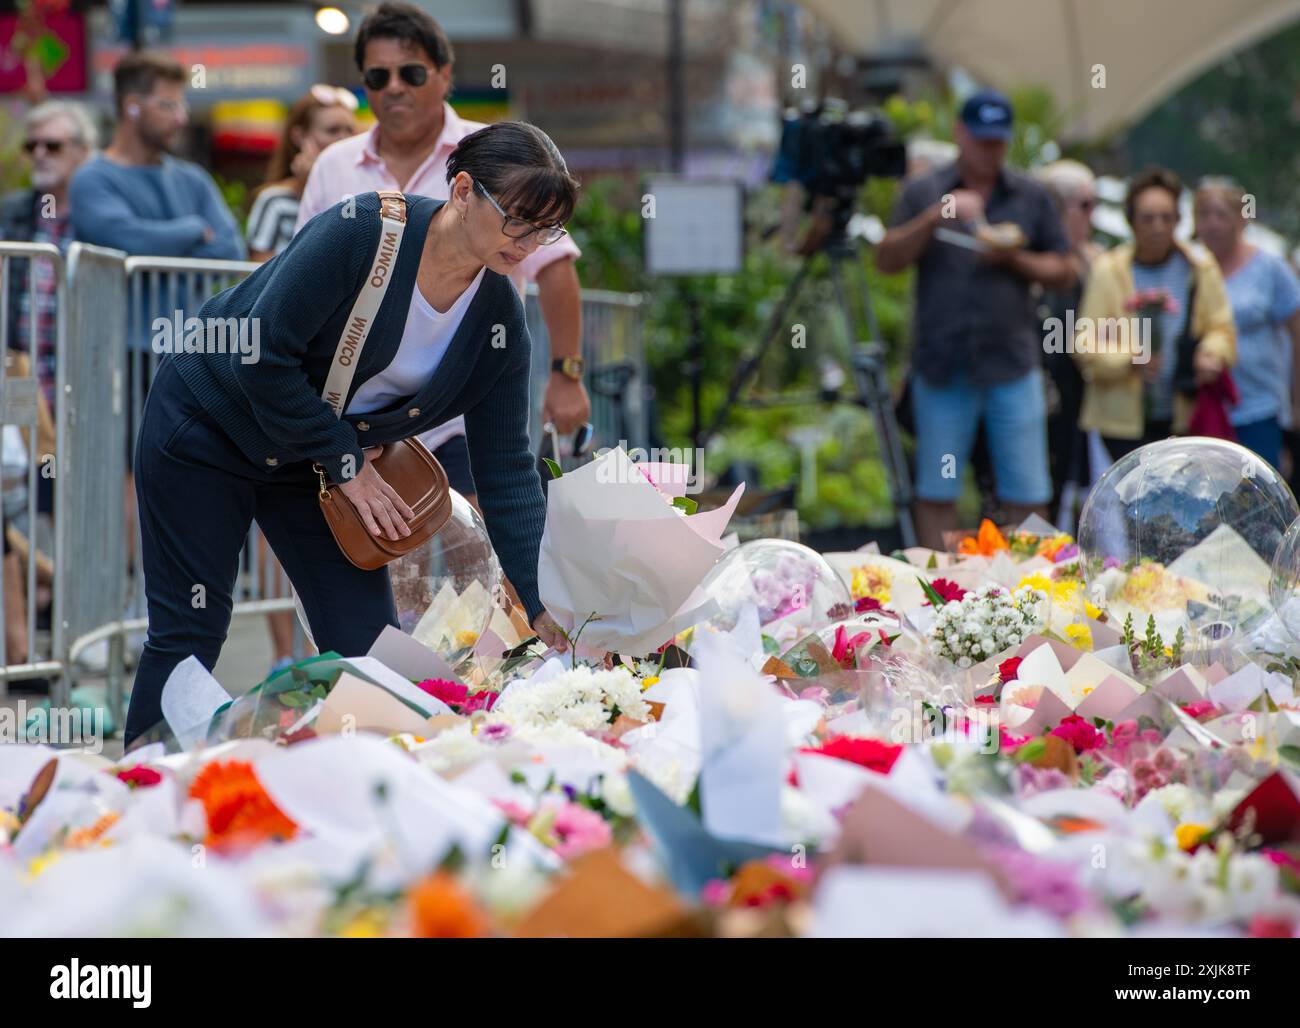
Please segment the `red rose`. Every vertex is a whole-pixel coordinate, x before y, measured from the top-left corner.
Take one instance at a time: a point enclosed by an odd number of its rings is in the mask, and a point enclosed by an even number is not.
[[[1071,744],[1077,753],[1098,748],[1104,744],[1104,736],[1083,718],[1077,715],[1067,715],[1050,734],[1064,739]]]
[[[998,705],[999,701],[997,697],[992,695],[981,695],[975,697],[974,702],[976,706],[994,706]]]
[[[143,765],[136,765],[130,768],[122,770],[117,773],[118,778],[133,788],[145,788],[159,784],[163,776],[158,772]]]
[[[481,709],[490,711],[499,697],[499,693],[489,689],[485,689],[469,694],[461,709],[462,713],[469,714]]]
[[[836,736],[828,739],[817,747],[803,747],[800,752],[815,753],[847,761],[881,773],[888,774],[902,752],[903,746],[884,743],[874,739],[860,738],[845,736]]]
[[[856,612],[860,613],[883,610],[883,606],[879,600],[873,597],[865,596],[860,598],[855,602],[854,609]]]
[[[1018,657],[1012,657],[1000,663],[998,669],[999,679],[1004,683],[1014,680],[1018,677],[1018,670],[1023,658]]]

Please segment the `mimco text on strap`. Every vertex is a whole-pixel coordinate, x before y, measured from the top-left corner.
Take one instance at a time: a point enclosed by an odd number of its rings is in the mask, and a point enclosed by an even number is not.
[[[406,221],[406,205],[403,193],[392,191],[380,191],[381,211],[380,237],[373,264],[357,297],[337,349],[321,395],[338,417],[342,416],[359,357],[387,290],[391,270],[399,251]]]

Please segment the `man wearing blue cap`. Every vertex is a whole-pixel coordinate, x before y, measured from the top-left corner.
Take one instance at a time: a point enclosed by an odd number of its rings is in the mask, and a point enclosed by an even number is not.
[[[877,267],[886,275],[917,265],[912,396],[917,442],[916,520],[921,544],[942,549],[944,532],[958,528],[956,503],[979,423],[983,421],[991,453],[997,493],[1006,520],[1015,523],[1034,512],[1044,515],[1051,494],[1046,435],[1046,405],[1042,374],[1043,334],[1030,290],[1034,283],[1065,289],[1074,279],[1067,240],[1052,195],[1034,179],[1003,167],[1012,125],[1012,106],[1003,94],[989,90],[975,93],[964,102],[956,128],[957,160],[907,182],[897,200],[888,231],[876,250]],[[971,237],[966,247],[935,236],[939,227]]]

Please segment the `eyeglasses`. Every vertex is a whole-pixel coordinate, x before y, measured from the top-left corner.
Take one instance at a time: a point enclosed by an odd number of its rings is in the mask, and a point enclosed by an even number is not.
[[[503,217],[502,231],[506,236],[517,239],[523,239],[535,233],[540,245],[551,245],[567,234],[566,230],[558,226],[538,226],[526,220],[509,215],[489,192],[476,180],[474,185]]]
[[[415,63],[401,65],[397,70],[400,79],[406,84],[413,87],[421,87],[428,81],[430,70],[426,65]],[[385,67],[377,67],[368,69],[363,72],[363,80],[367,88],[373,91],[380,91],[386,88],[391,80],[392,69]]]
[[[31,155],[35,153],[38,148],[43,147],[50,155],[57,155],[62,151],[67,143],[61,140],[29,139],[24,141],[22,148],[26,154]]]
[[[310,90],[310,96],[323,106],[342,106],[350,112],[357,112],[359,105],[357,97],[351,92],[345,89],[331,85],[318,83],[313,85]]]

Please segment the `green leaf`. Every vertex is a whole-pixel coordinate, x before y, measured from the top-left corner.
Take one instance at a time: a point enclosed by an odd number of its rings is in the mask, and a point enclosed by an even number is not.
[[[768,635],[765,634],[761,635],[763,650],[766,655],[778,655],[780,651],[778,641]]]
[[[930,602],[933,607],[937,609],[945,605],[946,601],[927,581],[918,576],[917,580],[921,586],[923,593]]]
[[[290,690],[279,694],[277,698],[282,705],[296,709],[304,709],[310,706],[313,702],[309,694],[301,690]]]
[[[938,569],[937,554],[932,553],[927,563],[926,568],[928,570],[933,570]]]
[[[560,464],[553,459],[544,457],[543,460],[551,474],[553,479],[561,478],[563,473]]]
[[[672,506],[682,509],[688,515],[696,513],[698,506],[698,502],[689,497],[683,496],[672,499]]]
[[[1280,757],[1288,761],[1297,767],[1300,767],[1300,745],[1291,744],[1283,745],[1278,748],[1278,753]]]
[[[1044,739],[1038,738],[1025,743],[1014,752],[1013,759],[1020,763],[1032,762],[1044,753],[1047,745]]]

